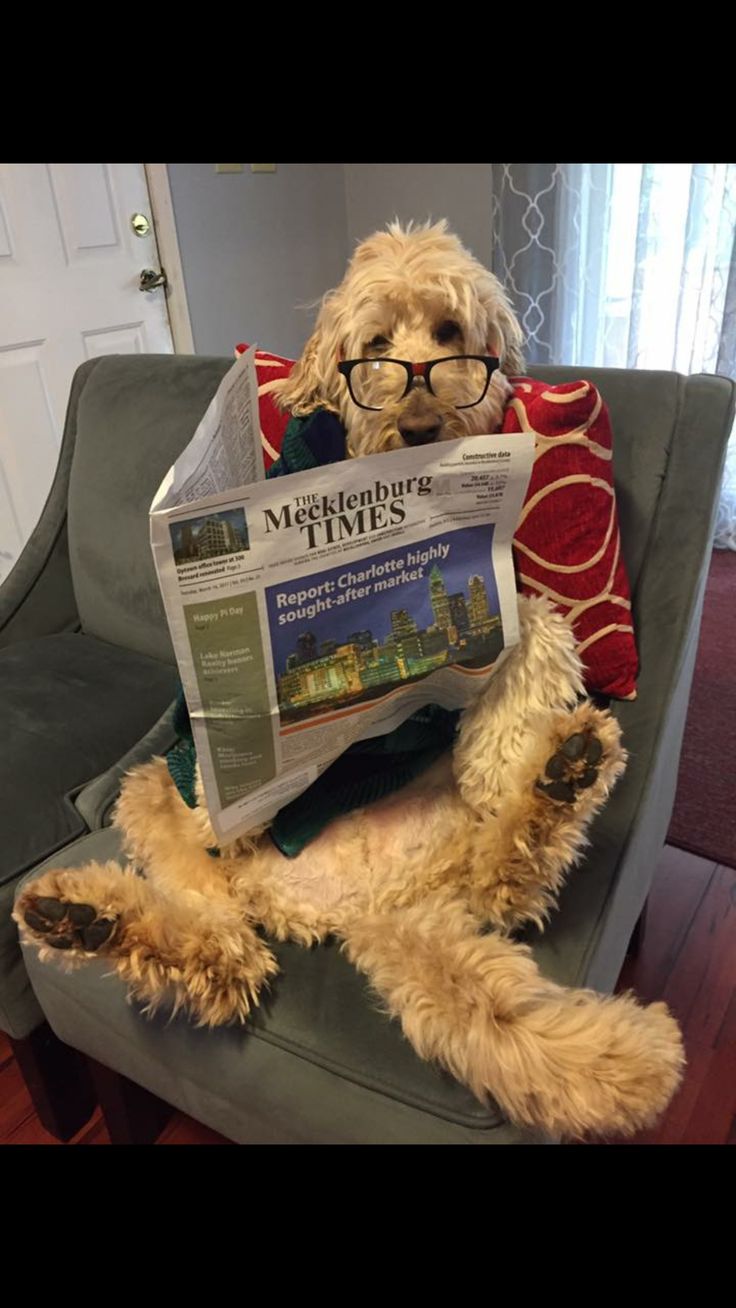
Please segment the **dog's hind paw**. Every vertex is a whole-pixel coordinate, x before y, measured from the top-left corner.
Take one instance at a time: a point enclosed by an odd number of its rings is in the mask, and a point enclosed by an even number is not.
[[[574,804],[582,791],[589,789],[596,783],[603,754],[603,746],[600,739],[594,732],[575,732],[562,742],[546,764],[544,778],[536,780],[536,788],[552,800],[560,803]]]
[[[35,938],[41,937],[38,942],[58,950],[72,950],[95,953],[114,939],[118,919],[99,915],[92,905],[85,903],[75,903],[49,896],[29,896],[23,910],[23,920],[26,927]]]

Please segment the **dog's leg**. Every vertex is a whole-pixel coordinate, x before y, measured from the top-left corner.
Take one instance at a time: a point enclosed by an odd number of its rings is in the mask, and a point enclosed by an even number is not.
[[[482,815],[493,814],[507,798],[517,793],[519,772],[526,774],[529,755],[535,753],[541,724],[571,712],[584,692],[580,662],[575,649],[575,639],[570,624],[544,599],[519,597],[520,641],[509,653],[476,701],[463,712],[453,755],[453,767],[459,789],[466,803]]]
[[[361,972],[366,974],[420,1057],[439,1062],[482,1099],[490,1093],[513,1121],[567,1136],[612,1132],[628,1135],[652,1123],[667,1105],[679,1082],[684,1059],[679,1028],[662,1003],[643,1008],[630,995],[612,999],[589,991],[568,991],[542,978],[527,949],[495,934],[478,935],[477,922],[461,903],[438,900],[391,913],[359,918],[345,932],[345,951]]]
[[[542,600],[521,600],[520,605],[521,640],[477,702],[464,715],[452,759],[458,790],[471,812],[461,830],[470,906],[500,927],[510,928],[530,920],[541,926],[561,886],[564,874],[582,853],[591,819],[604,803],[626,763],[618,724],[610,713],[578,699],[583,687],[571,627]]]
[[[246,1018],[263,982],[277,971],[275,960],[235,902],[209,901],[206,895],[191,891],[172,897],[117,863],[90,864],[83,868],[51,870],[29,885],[16,902],[14,914],[23,943],[35,945],[44,961],[54,959],[71,968],[101,954],[108,957],[133,997],[144,1002],[151,1013],[163,1004],[185,1008],[200,1025],[218,1025]]]
[[[462,866],[462,880],[471,910],[506,931],[532,921],[541,929],[555,903],[565,877],[583,854],[591,821],[604,804],[625,764],[618,725],[610,715],[584,702],[570,713],[541,718],[524,760],[515,766],[517,790],[505,797],[498,811],[484,816],[465,807],[465,821],[458,824],[458,834],[453,846],[455,863]],[[560,799],[549,796],[547,769],[557,772],[566,768],[571,779],[560,783],[564,790]],[[580,760],[569,760],[565,751],[584,751]],[[584,757],[586,751],[597,760],[593,766]]]
[[[207,853],[217,845],[206,807],[189,808],[180,795],[169,773],[165,759],[157,757],[131,771],[124,780],[113,816],[114,825],[120,830],[126,855],[136,866],[144,871],[148,880],[171,896],[191,891],[205,896],[209,902],[232,898],[227,875],[228,862]]]

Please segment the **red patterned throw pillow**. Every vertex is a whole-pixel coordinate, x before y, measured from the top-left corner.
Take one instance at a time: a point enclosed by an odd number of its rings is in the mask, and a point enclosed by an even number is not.
[[[289,414],[278,408],[269,394],[271,383],[289,375],[294,365],[294,361],[257,349],[255,359],[256,373],[258,386],[261,439],[265,467],[267,471],[273,462],[278,458],[284,433],[289,421]],[[236,355],[242,355],[248,348],[248,344],[238,344],[235,348]]]
[[[635,699],[638,661],[631,615],[630,590],[621,551],[612,467],[612,435],[609,414],[596,387],[586,381],[550,386],[528,378],[514,379],[515,396],[507,407],[502,430],[509,433],[532,431],[535,437],[535,463],[514,544],[518,583],[523,594],[544,594],[571,618],[584,664],[587,690],[622,699]],[[262,447],[267,471],[278,456],[289,417],[269,398],[270,383],[289,374],[294,361],[260,350],[256,354]],[[244,353],[246,344],[236,346],[236,354]]]
[[[518,583],[523,593],[547,595],[572,620],[585,670],[586,688],[619,699],[635,699],[638,661],[632,622],[629,584],[622,556],[612,468],[612,433],[608,411],[593,383],[583,381],[552,386],[526,378],[513,380],[515,394],[505,413],[503,432],[531,431],[535,437],[535,463],[514,544]]]

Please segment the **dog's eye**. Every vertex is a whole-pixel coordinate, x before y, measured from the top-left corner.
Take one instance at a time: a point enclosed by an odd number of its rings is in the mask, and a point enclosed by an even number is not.
[[[386,337],[379,334],[374,337],[368,344],[367,348],[377,350],[387,348],[390,343]]]
[[[458,324],[452,320],[444,320],[435,330],[435,338],[439,344],[447,344],[457,337],[461,335],[461,330]]]

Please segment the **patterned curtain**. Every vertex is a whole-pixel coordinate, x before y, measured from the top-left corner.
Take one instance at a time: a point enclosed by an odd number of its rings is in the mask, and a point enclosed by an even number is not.
[[[736,164],[494,164],[492,208],[495,271],[510,293],[525,331],[528,364],[546,363],[720,373],[736,379]],[[731,434],[721,494],[715,545],[736,550],[736,435]]]

